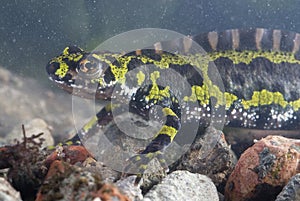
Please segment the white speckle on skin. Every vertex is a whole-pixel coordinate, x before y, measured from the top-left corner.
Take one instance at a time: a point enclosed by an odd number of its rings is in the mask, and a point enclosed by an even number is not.
[[[83,89],[84,87],[81,85],[71,84],[70,86],[74,88],[81,89]],[[89,90],[88,87],[87,90]],[[86,89],[87,88],[85,88],[85,89]]]

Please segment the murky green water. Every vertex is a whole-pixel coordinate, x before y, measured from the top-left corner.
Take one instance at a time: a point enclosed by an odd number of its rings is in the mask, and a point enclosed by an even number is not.
[[[41,79],[47,79],[44,70],[44,66],[51,57],[58,54],[66,45],[75,44],[85,48],[92,49],[106,39],[128,30],[147,27],[170,29],[185,34],[195,34],[212,30],[222,30],[231,28],[250,27],[257,27],[276,28],[300,32],[300,16],[299,12],[300,1],[296,0],[191,0],[187,1],[171,0],[140,1],[136,0],[123,1],[119,0],[103,0],[99,1],[79,0],[70,1],[8,0],[2,0],[0,7],[0,65],[11,69],[16,73]]]

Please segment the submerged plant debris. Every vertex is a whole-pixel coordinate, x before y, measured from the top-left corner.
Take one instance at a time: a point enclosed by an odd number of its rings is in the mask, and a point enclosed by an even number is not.
[[[43,165],[43,161],[46,156],[46,152],[42,151],[42,144],[44,139],[40,137],[44,134],[40,133],[27,138],[25,130],[24,125],[22,125],[23,137],[23,141],[16,140],[16,145],[11,145],[5,146],[0,148],[0,169],[8,168],[7,177],[8,180],[16,190],[20,191],[22,198],[25,199],[31,196],[36,193],[39,187],[42,183],[45,176],[47,172],[47,168]]]
[[[63,145],[57,146],[53,149],[42,148],[44,140],[42,137],[43,133],[35,134],[27,138],[24,126],[22,126],[23,134],[23,141],[15,140],[15,145],[9,145],[0,147],[0,169],[7,169],[6,178],[16,190],[20,191],[23,200],[35,200],[39,201],[46,200],[92,200],[96,197],[99,197],[103,200],[111,200],[113,196],[122,200],[128,200],[128,198],[119,191],[114,185],[109,185],[109,191],[107,185],[103,182],[102,177],[103,172],[108,171],[100,165],[96,166],[92,156],[83,146],[77,145]],[[91,161],[85,168],[87,161]],[[89,168],[88,169],[88,165],[94,166]]]

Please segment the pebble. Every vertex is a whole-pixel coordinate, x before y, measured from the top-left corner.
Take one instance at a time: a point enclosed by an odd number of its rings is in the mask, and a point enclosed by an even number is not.
[[[293,176],[286,186],[285,186],[281,192],[277,197],[275,201],[299,201],[300,199],[300,174],[295,174],[297,175]]]
[[[211,179],[206,176],[195,173],[191,173],[187,171],[178,171],[173,172],[163,179],[161,183],[157,185],[147,193],[144,197],[143,201],[176,201],[180,200],[199,201],[207,200],[212,201],[219,201],[218,193],[216,188]]]
[[[0,177],[0,200],[3,201],[22,201],[21,196],[20,198],[20,193],[13,188],[8,181],[7,182],[4,178]]]
[[[58,200],[65,201],[74,200],[79,201],[94,200],[109,201],[113,200],[118,201],[130,201],[126,195],[123,195],[115,185],[108,183],[104,183],[100,175],[95,172],[85,168],[69,164],[65,162],[56,160],[51,165],[47,174],[46,179],[44,183],[39,190],[37,196],[36,201],[53,200]]]
[[[274,200],[281,190],[288,182],[292,176],[299,172],[299,163],[300,155],[299,151],[300,144],[300,140],[286,138],[281,136],[268,136],[255,143],[252,147],[248,148],[241,156],[234,170],[228,180],[225,189],[225,200],[237,201],[252,200],[260,201]]]
[[[40,133],[42,133],[44,134],[40,137],[44,139],[44,141],[41,147],[45,147],[49,146],[54,145],[54,140],[51,134],[51,131],[47,123],[42,119],[36,118],[25,124],[24,125],[26,136],[27,137],[31,137],[32,135],[36,135]],[[21,126],[17,126],[6,136],[5,141],[6,139],[6,144],[14,144],[15,142],[15,140],[22,141],[23,139],[23,132]]]
[[[134,184],[136,177],[137,176],[130,176],[118,181],[115,184],[120,190],[122,192],[131,200],[137,201],[141,201],[143,198],[142,192],[139,185],[134,185]]]
[[[215,185],[218,186],[218,189],[223,189],[230,174],[232,172],[237,161],[235,155],[230,148],[225,139],[224,134],[212,127],[208,127],[202,137],[195,140],[190,149],[179,161],[179,165],[175,169],[182,170],[187,170],[194,173],[204,174],[211,178]],[[214,140],[206,138],[213,136]],[[209,151],[206,147],[210,147]],[[207,144],[209,142],[210,144]]]

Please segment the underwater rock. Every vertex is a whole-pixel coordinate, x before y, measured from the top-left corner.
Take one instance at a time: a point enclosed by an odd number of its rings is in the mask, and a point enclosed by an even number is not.
[[[300,199],[300,174],[295,174],[297,175],[293,176],[286,186],[285,186],[281,192],[277,197],[275,201],[299,201]]]
[[[51,131],[49,127],[46,122],[42,119],[36,118],[25,124],[24,125],[26,133],[26,136],[29,137],[34,134],[36,134],[43,133],[42,138],[44,139],[43,143],[41,147],[44,147],[51,146],[54,144],[54,140],[51,134]],[[7,143],[5,144],[11,144],[13,143],[15,139],[22,139],[23,137],[21,130],[21,126],[19,125],[17,125],[6,137],[5,139]]]
[[[0,200],[7,201],[21,201],[20,193],[13,188],[8,181],[4,180],[6,179],[0,177]]]
[[[129,201],[128,197],[121,193],[117,187],[111,184],[104,183],[100,175],[87,169],[78,167],[65,162],[56,160],[51,165],[47,174],[46,179],[39,191],[37,196],[36,201],[51,200],[74,200],[78,201],[93,200],[110,201],[108,200],[125,201]]]
[[[74,164],[78,162],[84,162],[88,157],[92,157],[92,156],[84,146],[72,145],[68,146],[56,146],[56,149],[49,155],[47,157],[44,163],[46,166],[50,166],[51,163],[56,160],[61,160],[66,161],[71,164]]]
[[[215,201],[219,201],[218,193],[216,188],[211,179],[204,175],[197,174],[186,171],[174,171],[165,178],[163,179],[161,183],[153,187],[144,197],[143,201],[159,201],[164,200],[173,201],[184,200],[195,201],[204,200]]]
[[[114,184],[131,200],[138,201],[139,201],[143,199],[142,190],[140,189],[140,185],[134,185],[135,183],[136,176],[130,176],[123,179],[119,180]]]
[[[203,174],[211,178],[215,185],[218,186],[218,189],[224,189],[227,180],[230,174],[233,170],[237,160],[234,154],[227,143],[225,139],[224,134],[217,130],[212,127],[208,127],[203,137],[198,137],[195,141],[191,146],[190,150],[179,160],[179,164],[175,169],[182,170],[187,170],[191,172],[196,173]],[[202,146],[205,142],[206,136],[216,136],[217,140],[216,144],[210,152],[207,152],[205,155],[203,152]]]
[[[131,201],[127,196],[122,194],[117,187],[111,184],[105,184],[96,192],[94,201],[113,201],[111,200],[118,201]]]
[[[292,176],[299,172],[299,164],[300,154],[299,152],[300,140],[290,139],[280,136],[269,136],[257,142],[243,153],[227,182],[225,189],[225,200],[235,201],[252,200],[258,201],[263,200],[265,201],[270,200],[274,200],[284,185],[286,185]]]

